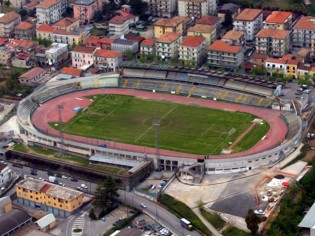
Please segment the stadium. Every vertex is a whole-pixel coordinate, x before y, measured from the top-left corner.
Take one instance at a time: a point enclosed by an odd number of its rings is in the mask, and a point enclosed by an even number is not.
[[[277,84],[252,77],[224,72],[181,67],[159,66],[146,66],[134,64],[125,64],[118,73],[111,73],[94,75],[68,80],[50,82],[36,89],[32,94],[21,101],[17,109],[18,122],[21,133],[25,134],[28,144],[45,146],[91,157],[107,156],[122,162],[152,160],[156,169],[172,171],[179,169],[191,175],[206,174],[217,174],[248,171],[263,166],[271,166],[283,159],[295,150],[300,141],[302,130],[302,123],[300,117],[294,111],[280,111],[271,109],[272,105],[277,102],[273,97]],[[182,152],[178,149],[166,148],[149,145],[103,140],[96,136],[77,135],[66,132],[57,125],[70,120],[77,114],[77,108],[84,112],[94,100],[90,99],[97,95],[130,96],[142,99],[206,108],[232,112],[243,112],[266,122],[269,126],[267,133],[248,149],[232,153],[227,145],[226,152],[222,149],[219,153],[196,153],[187,151]],[[151,131],[154,135],[154,124],[149,124]],[[159,126],[161,130],[159,140],[163,140],[163,130]],[[233,128],[228,127],[229,134],[233,136]],[[237,141],[237,137],[230,144]]]

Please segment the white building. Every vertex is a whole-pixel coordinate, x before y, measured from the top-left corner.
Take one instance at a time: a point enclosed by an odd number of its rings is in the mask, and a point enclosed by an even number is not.
[[[94,63],[95,69],[96,67],[98,71],[107,72],[116,71],[118,67],[119,67],[123,60],[122,57],[122,53],[117,51],[102,49],[98,49],[94,54]]]
[[[156,55],[160,57],[164,60],[168,61],[169,59],[176,58],[178,57],[178,53],[179,45],[182,41],[182,35],[179,33],[172,32],[168,32],[156,39]]]
[[[120,16],[114,16],[109,22],[109,33],[115,35],[121,36],[126,34],[129,32],[129,28],[130,22],[128,17]]]
[[[211,14],[215,14],[215,13],[217,9],[217,5],[216,0],[178,0],[178,12],[179,16],[200,18],[207,15]]]
[[[187,36],[179,46],[179,59],[184,62],[185,65],[198,66],[199,66],[204,62],[205,62],[207,57],[206,46],[206,38],[201,36]]]
[[[150,38],[143,40],[140,45],[140,54],[147,55],[155,55],[155,40],[154,40]]]
[[[11,180],[13,176],[12,171],[12,169],[5,164],[0,163],[0,188],[4,186]]]
[[[254,40],[256,33],[262,28],[263,24],[263,17],[262,10],[258,9],[251,9],[247,8],[242,11],[239,15],[235,17],[233,24],[233,30],[239,31],[243,31],[245,34],[245,40],[250,41]]]
[[[63,8],[64,10],[64,5],[63,1],[59,0],[43,0],[45,1],[41,2],[37,5],[36,6],[36,11],[37,25],[46,24],[50,25],[58,21],[62,18]]]
[[[53,43],[49,49],[45,51],[45,55],[47,62],[48,65],[53,66],[58,68],[62,66],[63,63],[67,61],[69,52],[68,51],[68,46],[67,44],[57,43]]]

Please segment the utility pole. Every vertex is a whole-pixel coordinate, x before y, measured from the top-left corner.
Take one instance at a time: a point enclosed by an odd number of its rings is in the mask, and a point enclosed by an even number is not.
[[[62,114],[63,106],[62,104],[58,104],[57,106],[59,121],[59,129],[60,145],[60,155],[63,155],[64,153],[64,136],[62,124]]]
[[[155,128],[155,143],[156,155],[156,159],[158,167],[159,167],[159,158],[160,154],[159,145],[159,134],[158,130],[160,126],[160,119],[154,119],[152,123],[152,124]]]

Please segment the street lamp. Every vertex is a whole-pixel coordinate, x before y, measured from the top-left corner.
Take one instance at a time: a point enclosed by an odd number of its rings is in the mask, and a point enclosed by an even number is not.
[[[154,119],[152,123],[152,124],[155,128],[155,141],[156,157],[157,165],[159,165],[158,161],[159,159],[159,135],[158,130],[160,126],[160,119]]]

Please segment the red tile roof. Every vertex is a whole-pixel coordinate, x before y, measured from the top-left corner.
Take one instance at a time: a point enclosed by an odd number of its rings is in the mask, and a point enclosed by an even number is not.
[[[293,28],[295,29],[306,30],[311,30],[315,31],[315,17],[309,16],[303,16],[295,25]]]
[[[273,29],[269,29],[265,28],[266,29],[261,29],[256,35],[257,38],[263,38],[270,37],[274,39],[285,39],[290,36],[290,31],[284,30]]]
[[[157,42],[162,43],[172,43],[176,40],[182,36],[180,35],[182,34],[173,32],[169,32],[164,34],[163,35],[158,38],[157,37]]]
[[[15,29],[16,30],[28,30],[34,27],[35,27],[35,25],[31,23],[27,22],[22,22],[16,26]]]
[[[132,33],[128,33],[128,34],[124,36],[125,38],[126,39],[139,42],[139,43],[145,39],[144,37],[138,36]]]
[[[33,0],[27,4],[26,5],[27,8],[31,8],[37,5],[38,3],[39,5],[39,1],[35,0]]]
[[[95,57],[100,57],[111,58],[115,58],[121,55],[122,55],[122,53],[117,51],[109,50],[102,49],[98,49],[94,54]]]
[[[10,40],[7,38],[0,38],[0,46],[1,46],[8,42]]]
[[[16,20],[21,19],[21,16],[15,12],[10,12],[6,14],[0,18],[0,23],[2,23],[6,24],[12,22]]]
[[[114,24],[122,24],[129,20],[129,19],[128,17],[120,16],[114,16],[114,17],[110,19],[109,23]]]
[[[202,16],[197,22],[197,24],[208,25],[216,25],[221,19],[220,17],[214,16],[208,15],[210,16]]]
[[[244,38],[245,33],[242,31],[235,31],[231,30],[227,32],[222,38],[223,39],[232,40],[236,40],[234,41],[241,39],[243,36]]]
[[[268,55],[267,54],[263,54],[253,53],[251,57],[251,59],[264,59],[264,60],[268,58]]]
[[[270,62],[270,63],[285,64],[287,60],[283,59],[269,58],[266,60],[266,63]]]
[[[82,74],[83,72],[84,71],[76,68],[63,67],[60,72],[60,73],[65,74],[76,76],[80,77]]]
[[[129,19],[133,18],[136,18],[136,16],[123,10],[118,10],[114,13],[121,15],[119,16],[128,17]]]
[[[154,26],[171,27],[175,27],[184,21],[183,20],[182,18],[177,18],[179,17],[175,18],[175,16],[173,19],[163,18],[160,19],[154,23]]]
[[[20,76],[19,78],[24,78],[28,80],[31,80],[37,76],[43,74],[46,70],[39,67],[34,67],[36,68],[33,68]]]
[[[72,51],[72,52],[85,53],[89,54],[93,54],[96,49],[96,47],[88,47],[80,46],[76,46]]]
[[[290,19],[288,18],[292,17],[292,12],[278,11],[273,11],[271,15],[270,15],[266,18],[265,23],[268,23],[281,24],[285,23],[287,19]]]
[[[40,190],[40,192],[45,193],[49,191],[53,186],[50,184],[46,183]]]
[[[9,42],[8,46],[17,47],[15,46],[28,48],[30,47],[34,47],[35,46],[35,42],[34,41],[26,40],[21,40],[13,39]]]
[[[64,35],[71,35],[71,32],[63,29],[56,29],[52,32],[55,34]]]
[[[261,13],[262,15],[262,10],[258,9],[253,9],[247,8],[243,10],[240,14],[235,17],[235,20],[244,21],[252,21],[256,19]]]
[[[114,42],[114,39],[107,38],[103,37],[95,36],[91,36],[90,38],[89,36],[88,43],[93,44],[101,43],[110,44]]]
[[[197,47],[203,42],[207,39],[201,36],[187,36],[180,45],[182,46],[191,47]]]
[[[152,46],[150,47],[154,46],[155,42],[156,41],[150,38],[147,39],[143,40],[141,43],[141,45]]]
[[[56,29],[55,28],[49,25],[43,24],[39,26],[39,28],[38,26],[36,30],[39,31],[52,32]]]
[[[195,26],[188,28],[188,32],[206,33],[210,33],[216,30],[216,26],[214,25],[198,24],[195,25]]]
[[[53,6],[62,0],[43,0],[45,1],[41,2],[37,5],[36,4],[36,8],[49,8]]]
[[[227,43],[220,40],[216,40],[214,43],[209,46],[208,50],[215,51],[230,53],[231,53],[235,54],[240,52],[241,51],[241,47],[237,46],[232,46]]]
[[[79,19],[71,18],[72,17],[68,17],[64,18],[52,25],[55,27],[67,27],[79,21]]]

